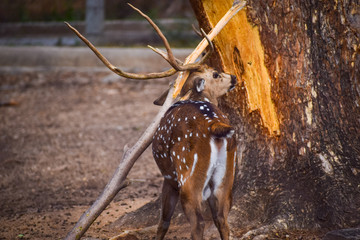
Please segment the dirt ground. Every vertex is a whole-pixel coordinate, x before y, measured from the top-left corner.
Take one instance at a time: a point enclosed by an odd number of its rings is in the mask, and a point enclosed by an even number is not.
[[[126,144],[132,145],[140,136],[157,112],[158,108],[151,103],[168,86],[168,80],[156,80],[149,82],[132,81],[115,77],[108,69],[88,68],[77,70],[66,68],[35,69],[31,68],[10,68],[1,71],[0,78],[0,161],[0,239],[62,239],[74,225],[80,216],[85,211],[101,192],[112,175],[120,160]],[[148,202],[156,199],[159,195],[162,179],[148,149],[135,165],[128,176],[132,184],[120,192],[113,202],[95,222],[86,234],[87,237],[104,239],[119,234],[119,232],[112,232],[105,227],[124,214],[138,208]]]

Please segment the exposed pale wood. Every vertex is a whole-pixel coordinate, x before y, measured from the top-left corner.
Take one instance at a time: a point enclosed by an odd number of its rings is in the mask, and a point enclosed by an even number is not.
[[[229,72],[235,75],[244,82],[244,86],[247,92],[247,100],[250,111],[259,111],[264,125],[268,130],[271,135],[280,135],[279,121],[276,110],[271,98],[271,86],[274,79],[270,76],[269,71],[265,65],[265,56],[259,33],[259,29],[250,22],[249,22],[245,11],[240,11],[214,40],[220,57],[222,66],[225,72]],[[202,1],[203,6],[210,29],[218,22],[222,15],[233,2],[230,0],[222,1]],[[243,64],[238,66],[237,60],[240,60]],[[235,99],[234,103],[241,100]],[[211,10],[216,8],[216,12]]]

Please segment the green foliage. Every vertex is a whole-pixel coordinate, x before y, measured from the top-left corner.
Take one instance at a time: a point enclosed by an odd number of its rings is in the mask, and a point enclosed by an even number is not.
[[[19,22],[42,21],[65,21],[84,20],[85,14],[85,0],[41,0],[33,1],[11,0],[2,0],[2,6],[0,9],[0,22]]]

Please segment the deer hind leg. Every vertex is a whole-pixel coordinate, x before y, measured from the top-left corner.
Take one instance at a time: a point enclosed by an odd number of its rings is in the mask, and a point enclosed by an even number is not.
[[[227,220],[228,215],[231,205],[231,192],[229,193],[225,193],[227,192],[219,190],[221,191],[217,191],[215,195],[214,193],[209,197],[208,201],[212,214],[213,220],[220,234],[222,240],[228,240],[230,235],[230,231],[229,226]],[[230,197],[225,197],[228,196]]]
[[[183,191],[181,194],[181,201],[183,209],[191,227],[191,234],[192,240],[202,240],[203,238],[204,226],[205,226],[203,218],[201,212],[201,197],[195,195],[199,195],[191,192],[186,194]]]
[[[170,222],[176,206],[179,196],[179,192],[170,185],[167,181],[168,180],[164,180],[162,191],[162,204],[160,221],[158,227],[156,240],[162,240],[167,232],[170,225]]]

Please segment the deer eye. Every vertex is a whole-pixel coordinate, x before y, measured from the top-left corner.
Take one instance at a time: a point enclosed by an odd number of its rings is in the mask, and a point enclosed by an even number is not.
[[[218,78],[219,76],[218,72],[213,72],[213,78]]]

